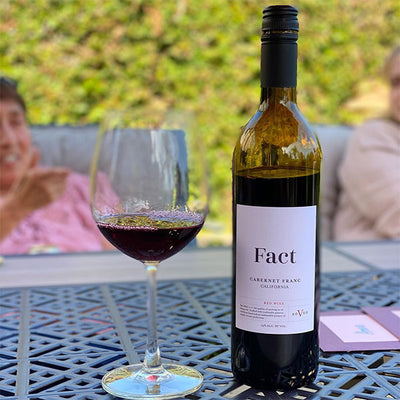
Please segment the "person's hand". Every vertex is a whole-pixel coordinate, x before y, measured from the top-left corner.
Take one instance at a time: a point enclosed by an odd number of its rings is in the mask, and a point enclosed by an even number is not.
[[[26,217],[32,212],[49,204],[61,196],[64,192],[69,171],[68,169],[59,167],[55,168],[42,168],[38,166],[39,158],[39,152],[33,149],[31,158],[24,173],[14,184],[0,202],[0,241],[6,238],[11,231]]]
[[[34,167],[36,168],[29,169],[11,189],[7,196],[9,204],[13,204],[14,208],[23,215],[27,215],[32,212],[49,204],[61,196],[64,192],[66,184],[66,180],[69,173],[68,169],[59,167],[53,168],[46,168]]]
[[[24,174],[14,184],[11,188],[5,199],[9,206],[14,209],[14,212],[20,214],[22,218],[34,211],[49,204],[61,196],[64,192],[66,184],[66,180],[69,173],[68,169],[59,167],[53,168],[45,168],[39,167],[40,155],[38,149],[34,147],[26,169]]]

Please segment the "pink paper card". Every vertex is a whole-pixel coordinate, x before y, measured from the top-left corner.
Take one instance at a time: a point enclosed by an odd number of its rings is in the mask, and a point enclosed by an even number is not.
[[[367,307],[362,309],[363,312],[371,316],[375,320],[385,327],[389,331],[399,339],[400,339],[400,307]]]
[[[320,328],[319,332],[320,348],[324,351],[357,351],[380,350],[391,350],[400,349],[400,343],[399,339],[370,316],[359,311],[344,311],[342,312],[326,312],[321,314],[320,319]]]

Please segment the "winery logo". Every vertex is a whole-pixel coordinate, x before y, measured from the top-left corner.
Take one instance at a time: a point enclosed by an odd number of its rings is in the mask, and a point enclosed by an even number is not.
[[[289,307],[288,313],[289,321],[303,321],[310,320],[313,316],[313,307],[310,305],[305,304],[301,304],[301,305],[294,306]]]
[[[295,310],[295,312],[292,312],[292,316],[297,316],[301,318],[302,317],[306,315],[308,315],[308,311],[302,308],[300,309]]]

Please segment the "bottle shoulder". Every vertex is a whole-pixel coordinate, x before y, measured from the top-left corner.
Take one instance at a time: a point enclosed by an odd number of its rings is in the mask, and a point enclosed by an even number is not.
[[[315,147],[320,147],[319,142],[311,127],[299,110],[295,103],[288,103],[284,104],[278,104],[266,107],[262,104],[258,110],[242,128],[237,143],[240,147],[244,146],[244,151],[249,143],[246,139],[252,138],[254,140],[282,146],[288,146],[296,142],[302,142]],[[308,143],[307,137],[311,137]]]
[[[275,169],[280,168],[287,169],[291,167],[306,169],[310,168],[319,171],[322,157],[320,145],[317,137],[306,120],[302,115],[295,103],[287,102],[268,105],[261,104],[260,108],[243,128],[235,147],[233,159],[234,172],[239,170],[258,169],[262,167]]]

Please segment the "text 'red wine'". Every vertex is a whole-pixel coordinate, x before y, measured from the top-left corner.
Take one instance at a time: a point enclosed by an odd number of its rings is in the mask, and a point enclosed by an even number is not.
[[[263,24],[261,66],[261,101],[259,109],[242,130],[233,154],[233,224],[232,367],[235,379],[242,383],[258,388],[292,388],[304,385],[316,379],[319,347],[318,335],[319,257],[318,253],[317,214],[321,160],[322,156],[318,141],[297,108],[296,99],[298,22],[296,9],[289,6],[270,6],[263,11]]]
[[[194,213],[174,211],[169,211],[155,213],[125,214],[110,215],[103,217],[97,223],[98,227],[107,240],[120,250],[129,256],[143,262],[159,262],[174,255],[187,245],[195,237],[202,227],[204,220],[202,217]]]

